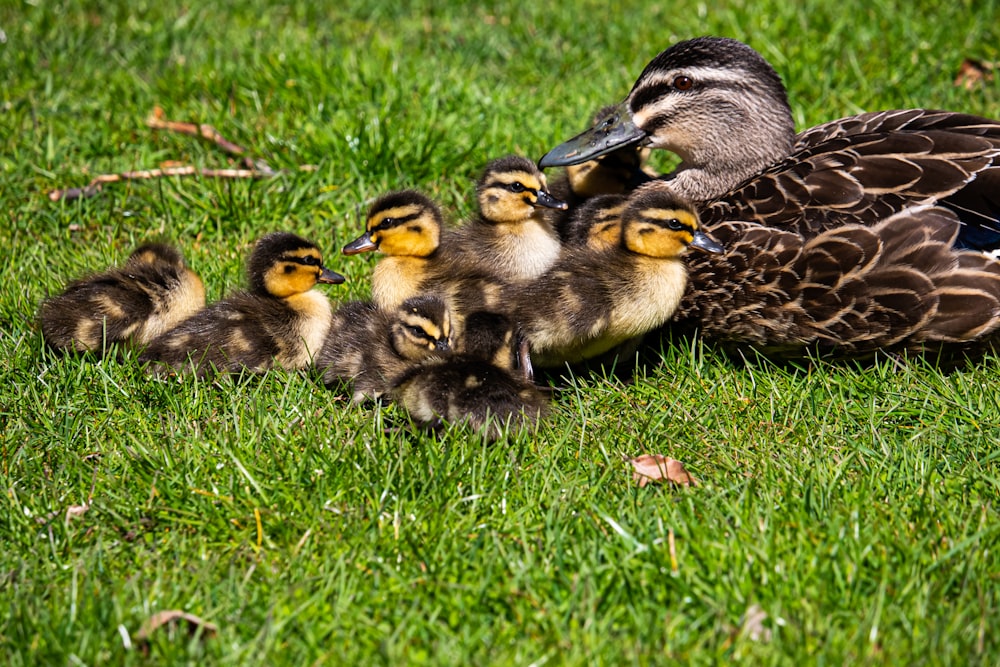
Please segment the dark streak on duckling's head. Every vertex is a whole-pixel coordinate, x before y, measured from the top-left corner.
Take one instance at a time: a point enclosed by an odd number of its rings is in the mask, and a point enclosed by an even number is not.
[[[548,208],[566,211],[568,204],[553,197],[548,192],[545,178],[534,162],[526,158],[512,155],[494,160],[488,164],[477,184],[477,197],[481,214],[484,220],[491,223],[516,223],[529,219],[537,208]]]
[[[616,247],[620,245],[621,235],[621,217],[628,200],[624,195],[608,194],[590,198],[575,208],[564,230],[567,245],[590,248],[596,250]]]
[[[688,247],[711,253],[722,253],[723,248],[698,229],[700,220],[697,210],[691,203],[664,187],[649,187],[637,191],[632,197],[622,214],[622,242],[625,248],[638,254],[659,258],[679,257]]]
[[[275,232],[266,235],[257,241],[248,261],[247,270],[250,286],[253,291],[259,294],[283,298],[308,291],[318,283],[338,284],[344,282],[344,277],[331,271],[323,266],[321,253],[314,244],[298,236],[287,232]]]
[[[389,193],[376,200],[369,209],[366,222],[366,232],[343,248],[344,255],[351,255],[372,250],[378,250],[387,255],[425,257],[431,255],[438,247],[444,222],[440,208],[429,197],[415,190],[403,190]]]
[[[437,296],[422,295],[405,300],[393,315],[390,327],[390,342],[397,355],[407,360],[417,360],[430,356],[439,356],[452,350],[452,326],[450,310],[444,300]]]

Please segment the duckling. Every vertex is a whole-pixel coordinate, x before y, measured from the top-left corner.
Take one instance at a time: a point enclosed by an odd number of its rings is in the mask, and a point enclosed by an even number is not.
[[[416,422],[425,427],[438,427],[445,421],[452,423],[464,423],[493,441],[501,438],[506,430],[517,431],[538,422],[547,413],[548,403],[546,395],[524,376],[524,371],[517,371],[518,337],[514,323],[503,314],[481,311],[468,315],[464,335],[458,353],[449,356],[437,358],[413,366],[396,379],[392,394]]]
[[[372,275],[371,293],[374,304],[380,309],[393,310],[409,298],[421,293],[429,271],[440,254],[439,250],[444,222],[440,208],[428,197],[413,189],[388,193],[378,198],[368,210],[365,233],[343,247],[343,253],[348,256],[377,249],[386,256],[376,266]]]
[[[277,365],[292,370],[306,368],[325,340],[333,316],[328,298],[312,288],[318,283],[339,284],[344,282],[344,277],[324,267],[319,249],[312,243],[291,233],[273,232],[259,239],[251,252],[247,267],[250,289],[238,291],[208,307],[151,341],[140,358],[153,363],[153,370],[162,370],[164,366],[179,370],[192,370],[201,377],[216,372],[265,371]]]
[[[334,321],[314,364],[322,371],[324,384],[330,387],[353,382],[353,399],[357,404],[369,399],[377,400],[392,389],[394,379],[416,363],[451,353],[453,344],[451,318],[447,305],[439,296],[421,295],[408,299],[394,309],[380,309],[372,302],[358,301],[345,304],[334,314]]]
[[[677,308],[687,284],[687,269],[681,257],[688,247],[710,253],[720,253],[722,248],[700,231],[697,214],[692,205],[664,189],[651,189],[634,193],[622,215],[622,233],[620,246],[595,251],[584,247],[572,252],[568,249],[558,263],[538,280],[508,291],[507,296],[515,319],[521,326],[530,345],[532,362],[540,367],[552,367],[594,358],[665,323]]]
[[[51,348],[63,351],[104,353],[111,345],[126,342],[141,346],[205,306],[205,292],[201,279],[186,266],[181,253],[173,247],[162,243],[148,243],[137,248],[123,266],[73,282],[60,294],[45,300],[40,307],[39,320],[44,339]]]
[[[594,250],[599,250],[618,246],[621,238],[621,217],[627,203],[627,196],[617,194],[607,194],[593,197],[583,202],[573,210],[564,228],[564,244],[571,247],[584,246]]]
[[[490,162],[476,185],[480,215],[455,231],[453,248],[459,262],[476,267],[499,280],[524,281],[536,279],[555,263],[559,256],[561,244],[558,235],[541,210],[546,208],[564,210],[568,208],[567,204],[552,197],[547,190],[545,177],[531,160],[517,156],[507,156]]]
[[[641,73],[628,96],[585,132],[552,149],[540,161],[541,167],[562,166],[592,160],[605,153],[637,145],[672,151],[682,158],[680,166],[665,180],[678,195],[696,201],[704,225],[710,227],[719,221],[744,220],[789,229],[811,236],[843,224],[873,225],[913,206],[939,204],[953,210],[963,224],[955,246],[990,251],[1000,244],[1000,121],[951,112],[919,109],[872,112],[833,121],[796,134],[786,89],[772,66],[748,45],[728,38],[702,37],[677,43],[656,56]]]

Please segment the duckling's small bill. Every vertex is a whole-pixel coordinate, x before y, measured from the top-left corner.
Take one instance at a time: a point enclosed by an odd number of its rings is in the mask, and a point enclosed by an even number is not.
[[[721,254],[725,252],[724,247],[710,238],[699,230],[694,232],[692,240],[688,247],[712,254]]]
[[[342,250],[343,254],[348,256],[376,250],[379,246],[372,240],[370,232],[365,232],[361,236],[344,246]]]

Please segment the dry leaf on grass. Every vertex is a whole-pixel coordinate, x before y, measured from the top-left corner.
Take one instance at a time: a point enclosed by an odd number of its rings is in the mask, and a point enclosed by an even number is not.
[[[961,64],[957,75],[954,81],[954,85],[963,87],[967,90],[971,90],[985,82],[989,82],[993,80],[993,71],[996,67],[995,63],[965,58]]]
[[[696,484],[695,480],[687,471],[683,464],[678,460],[657,454],[647,454],[629,460],[633,468],[633,479],[641,488],[652,482],[667,481],[678,485],[687,486]]]
[[[215,636],[218,630],[217,626],[194,615],[180,610],[169,610],[158,612],[145,621],[135,637],[136,641],[140,643],[150,642],[150,635],[158,629],[165,626],[173,627],[179,624],[185,625],[189,636],[194,636],[200,629],[202,638],[207,638]]]

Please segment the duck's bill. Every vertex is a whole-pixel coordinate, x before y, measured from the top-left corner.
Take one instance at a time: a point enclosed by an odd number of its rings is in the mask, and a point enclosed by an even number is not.
[[[343,284],[347,279],[342,275],[330,270],[325,267],[321,267],[321,274],[318,280],[319,283],[334,284]]]
[[[696,231],[693,235],[693,239],[689,246],[703,252],[715,254],[720,254],[724,253],[724,247],[719,244],[700,231]]]
[[[554,197],[545,190],[539,190],[536,197],[535,206],[537,206],[560,210],[567,210],[569,207],[567,203]]]
[[[589,129],[552,149],[538,161],[539,168],[570,166],[591,160],[618,149],[638,144],[647,137],[647,133],[636,126],[631,120],[631,116],[624,102],[611,108]]]
[[[345,255],[352,255],[375,250],[377,249],[377,245],[372,241],[370,234],[366,232],[365,234],[344,246],[341,252]]]

